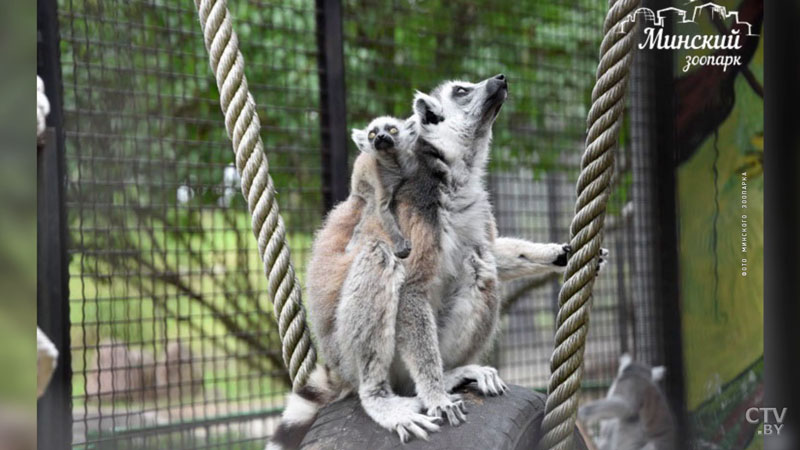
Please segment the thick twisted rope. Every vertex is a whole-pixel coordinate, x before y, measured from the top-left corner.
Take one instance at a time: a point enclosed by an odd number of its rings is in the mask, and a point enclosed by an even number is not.
[[[560,292],[554,351],[551,360],[551,374],[539,448],[566,450],[573,448],[572,437],[578,405],[578,395],[583,369],[583,359],[591,304],[590,300],[596,274],[610,183],[613,174],[614,152],[622,122],[624,100],[634,41],[634,25],[620,33],[621,22],[638,7],[639,0],[610,0],[608,13],[604,25],[604,36],[600,49],[600,60],[596,74],[596,83],[592,93],[592,105],[587,118],[588,132],[577,187],[576,213],[571,224],[571,245],[574,252],[567,264],[565,280]]]
[[[295,390],[304,384],[316,362],[316,352],[307,326],[301,298],[300,286],[291,262],[284,223],[279,213],[273,181],[268,172],[269,165],[260,135],[260,121],[244,72],[244,59],[239,50],[238,41],[225,0],[195,0],[207,50],[220,94],[220,104],[225,117],[225,127],[233,145],[236,166],[241,176],[241,187],[252,217],[251,225],[258,242],[258,248],[268,280],[268,288],[279,329],[279,334],[282,344],[282,355]]]

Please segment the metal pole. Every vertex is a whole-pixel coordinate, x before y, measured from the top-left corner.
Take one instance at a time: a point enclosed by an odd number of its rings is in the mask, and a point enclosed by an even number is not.
[[[342,8],[340,0],[316,0],[316,15],[319,77],[321,116],[321,145],[323,188],[323,206],[327,213],[334,205],[347,197],[349,190],[349,181],[347,145],[346,105],[342,21]]]
[[[62,90],[57,9],[56,0],[39,0],[37,16],[37,73],[43,79],[51,110],[47,122],[45,142],[37,152],[37,324],[48,336],[59,351],[58,363],[49,387],[37,403],[37,431],[38,449],[51,449],[70,448],[72,439],[70,333],[68,294],[68,267],[66,254],[65,185],[64,140],[62,124]]]
[[[634,299],[637,316],[635,324],[635,356],[646,363],[667,365],[668,369],[665,385],[666,393],[677,419],[679,428],[678,436],[686,436],[686,409],[680,304],[680,284],[678,266],[678,237],[676,183],[676,152],[674,135],[673,54],[670,50],[638,51],[632,70],[631,118],[632,165],[634,176],[634,229],[638,242],[633,244],[638,249],[633,276],[635,288]],[[641,5],[655,9],[668,6],[670,2],[665,0],[644,0]],[[679,447],[684,448],[687,442],[679,442]]]

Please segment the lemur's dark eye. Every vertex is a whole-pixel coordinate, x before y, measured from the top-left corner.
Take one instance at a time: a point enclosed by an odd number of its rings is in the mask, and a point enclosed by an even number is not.
[[[454,91],[455,95],[462,96],[467,94],[468,90],[465,88],[461,86],[457,86],[459,87],[455,87]]]

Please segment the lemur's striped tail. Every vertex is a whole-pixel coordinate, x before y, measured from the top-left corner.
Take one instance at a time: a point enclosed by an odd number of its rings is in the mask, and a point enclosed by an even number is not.
[[[302,387],[296,392],[290,393],[278,428],[267,444],[266,450],[293,450],[298,448],[308,430],[314,422],[320,409],[345,394],[344,389],[327,367],[318,364],[312,372],[306,385]]]

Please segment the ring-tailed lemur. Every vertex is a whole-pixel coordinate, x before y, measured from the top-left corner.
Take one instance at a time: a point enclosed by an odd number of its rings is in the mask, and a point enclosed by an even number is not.
[[[475,381],[481,394],[500,395],[507,389],[494,368],[477,365],[483,352],[490,346],[497,326],[500,305],[496,290],[498,268],[503,279],[563,270],[569,248],[562,244],[543,244],[496,238],[496,226],[483,180],[491,141],[491,128],[508,93],[506,79],[501,74],[478,83],[447,81],[428,94],[417,93],[412,104],[421,132],[413,147],[418,167],[395,190],[396,214],[401,229],[411,240],[413,249],[406,260],[395,258],[380,219],[368,213],[367,202],[354,194],[331,211],[315,239],[307,274],[309,320],[327,365],[318,367],[307,385],[291,395],[283,419],[268,448],[296,448],[321,406],[355,389],[367,414],[383,427],[398,433],[404,442],[410,434],[423,439],[436,430],[443,415],[452,423],[463,422],[463,404],[449,392],[465,382]]]
[[[380,218],[385,232],[389,235],[395,255],[404,259],[411,253],[411,242],[401,233],[393,207],[394,196],[398,186],[416,168],[416,159],[411,149],[417,137],[418,125],[414,117],[405,121],[392,117],[384,116],[372,120],[365,129],[352,129],[352,139],[362,153],[356,158],[351,179],[351,195],[362,198],[369,205],[373,205],[372,211]]]
[[[601,450],[675,450],[675,423],[666,399],[657,384],[664,376],[666,369],[662,366],[652,368],[643,364],[632,361],[630,355],[624,353],[620,359],[620,368],[617,376],[605,398],[587,403],[579,409],[578,418],[588,424],[600,421],[601,425],[598,447]]]

